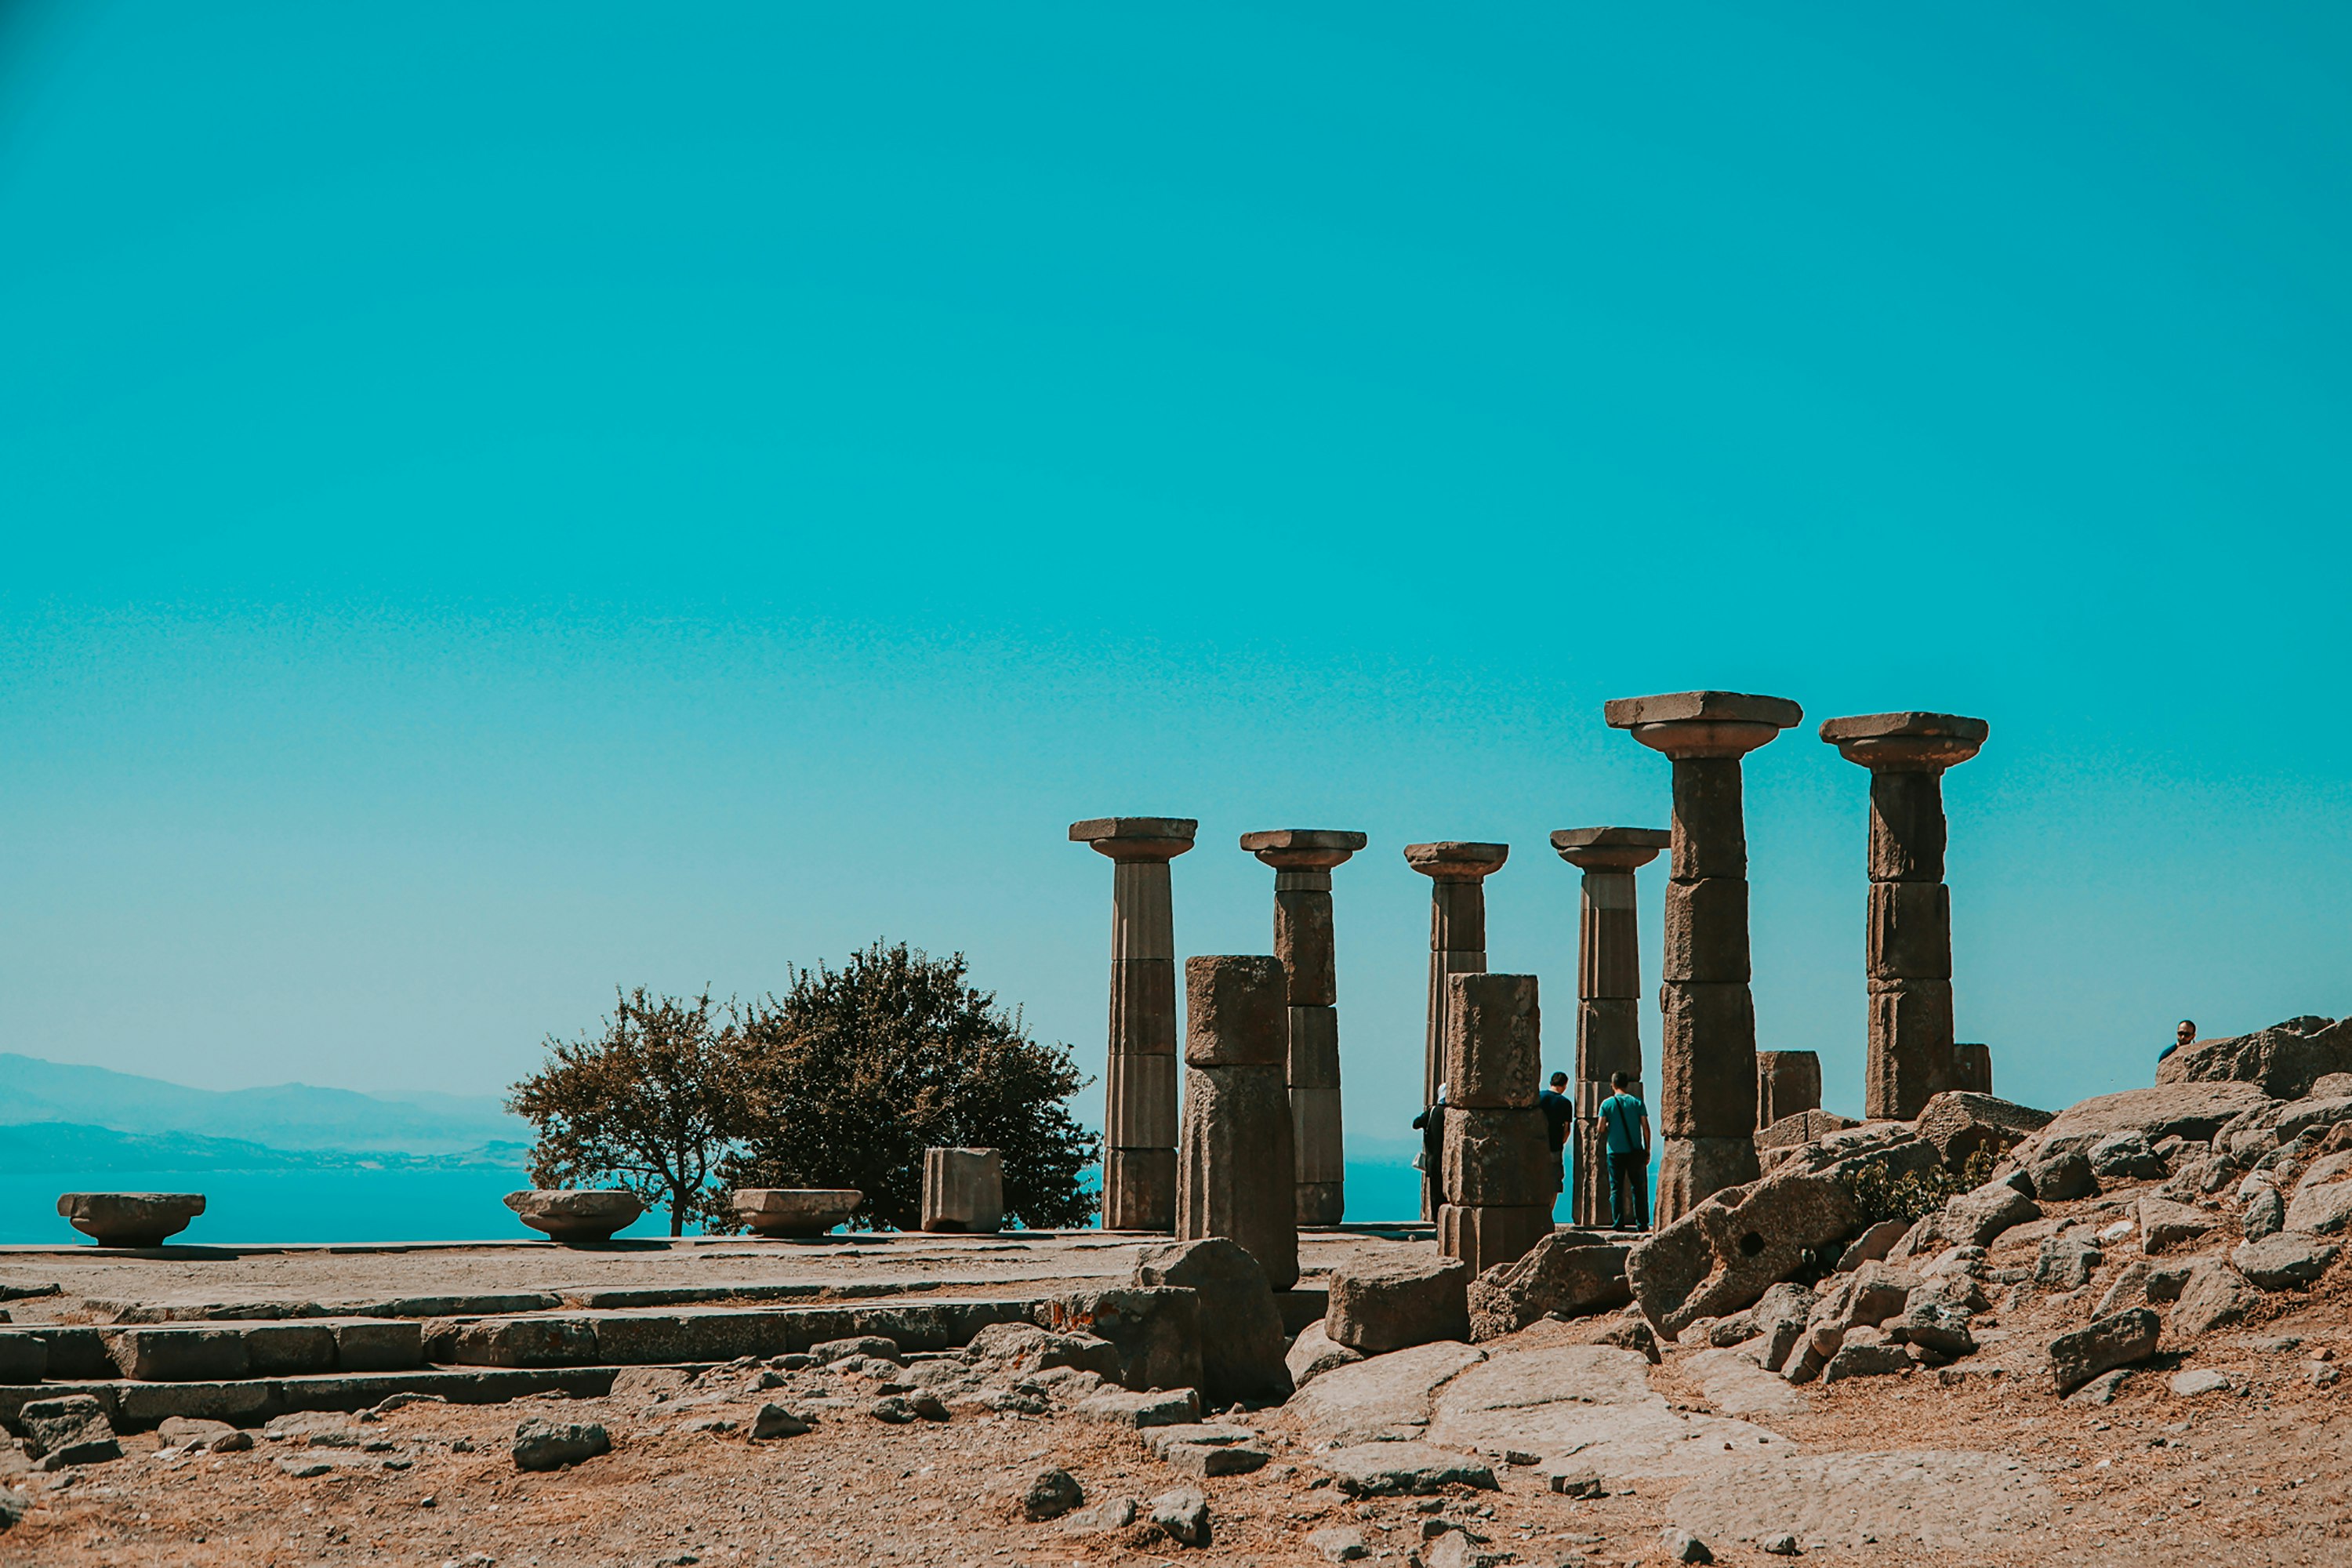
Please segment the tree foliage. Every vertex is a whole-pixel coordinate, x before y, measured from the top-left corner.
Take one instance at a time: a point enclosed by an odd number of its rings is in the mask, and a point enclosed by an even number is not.
[[[508,1110],[535,1123],[539,1133],[530,1152],[530,1179],[541,1187],[618,1185],[636,1194],[652,1209],[667,1209],[672,1237],[681,1235],[689,1219],[714,1217],[719,1211],[709,1181],[731,1137],[729,1129],[739,1036],[717,1021],[717,1007],[708,992],[690,1003],[638,989],[622,995],[600,1031],[570,1042],[548,1038],[549,1061],[541,1072],[514,1086]]]
[[[1086,1224],[1098,1200],[1079,1188],[1078,1174],[1097,1157],[1096,1142],[1071,1117],[1066,1100],[1087,1085],[1064,1046],[1032,1039],[1019,1015],[998,1008],[993,994],[967,985],[968,965],[961,953],[943,959],[878,941],[835,969],[793,970],[788,990],[748,1009],[741,1019],[732,1127],[740,1143],[721,1161],[720,1174],[733,1186],[846,1186],[866,1194],[853,1226],[911,1228],[919,1224],[921,1152],[929,1146],[990,1146],[1002,1152],[1007,1215],[1030,1227],[1066,1227]]]

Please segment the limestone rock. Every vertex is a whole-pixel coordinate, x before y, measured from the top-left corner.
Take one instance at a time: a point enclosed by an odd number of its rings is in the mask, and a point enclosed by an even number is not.
[[[1970,1327],[1970,1312],[1962,1307],[1937,1301],[1927,1301],[1907,1307],[1888,1331],[1888,1339],[1895,1343],[1916,1345],[1944,1357],[1957,1358],[1972,1354],[1978,1347]]]
[[[1846,1184],[1832,1172],[1799,1169],[1793,1162],[1747,1186],[1718,1193],[1676,1221],[1632,1246],[1624,1268],[1633,1296],[1648,1320],[1672,1335],[1702,1317],[1721,1316],[1753,1303],[1770,1284],[1780,1281],[1862,1227],[1862,1215]]]
[[[2219,1218],[2197,1208],[2148,1196],[2139,1202],[2137,1213],[2144,1251],[2153,1256],[2195,1243],[2218,1227]]]
[[[1062,1332],[1083,1332],[1113,1344],[1118,1360],[1118,1381],[1127,1389],[1197,1388],[1202,1377],[1198,1296],[1190,1289],[1115,1288],[1075,1292],[1045,1304],[1039,1310],[1047,1327]]]
[[[1915,1363],[1902,1344],[1879,1339],[1873,1331],[1856,1330],[1826,1362],[1821,1375],[1824,1383],[1840,1381],[1851,1377],[1896,1374],[1909,1371]]]
[[[1918,1136],[1935,1145],[1946,1165],[1957,1170],[1972,1155],[1981,1151],[1997,1158],[2050,1123],[2053,1114],[1985,1094],[1956,1090],[1935,1094],[1924,1104],[1914,1124]]]
[[[1846,1247],[1840,1257],[1836,1268],[1839,1273],[1852,1273],[1864,1263],[1884,1260],[1909,1226],[1902,1218],[1891,1218],[1872,1224]]]
[[[1108,1425],[1136,1429],[1196,1423],[1201,1414],[1198,1394],[1192,1387],[1180,1389],[1132,1392],[1118,1389],[1105,1390],[1086,1399],[1076,1406],[1076,1414],[1085,1418]]]
[[[1024,1493],[1022,1506],[1024,1518],[1033,1521],[1042,1521],[1061,1517],[1082,1504],[1086,1497],[1080,1483],[1065,1469],[1050,1467],[1037,1472]]]
[[[1431,1494],[1454,1484],[1496,1490],[1496,1483],[1490,1466],[1472,1456],[1447,1451],[1417,1442],[1370,1442],[1313,1454],[1310,1461],[1330,1473],[1339,1489],[1354,1498]]]
[[[2042,1151],[2025,1168],[2038,1201],[2064,1202],[2095,1195],[2101,1190],[2086,1150],[2071,1145]]]
[[[1470,1328],[1466,1299],[1470,1272],[1459,1258],[1419,1256],[1411,1259],[1348,1264],[1330,1275],[1324,1331],[1334,1342],[1369,1356],[1424,1343],[1468,1339]]]
[[[2120,1092],[2080,1101],[2057,1114],[2032,1142],[2046,1147],[2072,1135],[2138,1131],[2152,1142],[2171,1135],[2193,1141],[2210,1139],[2226,1123],[2247,1110],[2268,1106],[2273,1098],[2252,1084],[2231,1082],[2159,1082],[2156,1087]]]
[[[829,1365],[856,1357],[902,1363],[899,1347],[896,1341],[882,1335],[859,1335],[819,1342],[812,1344],[808,1352],[819,1366]]]
[[[2244,1277],[2262,1289],[2274,1291],[2307,1285],[2318,1279],[2339,1253],[2341,1247],[2298,1232],[2283,1232],[2238,1246],[2231,1256],[2231,1264]]]
[[[2069,1394],[2100,1373],[2144,1361],[2154,1355],[2163,1327],[2156,1313],[2143,1306],[2099,1319],[2082,1329],[2057,1337],[2048,1348],[2049,1373],[2058,1394]]]
[[[2227,1081],[2258,1086],[2272,1098],[2293,1100],[2305,1097],[2323,1075],[2352,1071],[2352,1020],[2334,1021],[2304,1016],[2247,1036],[2195,1042],[2161,1061],[2156,1073],[2158,1086]]]
[[[2104,1259],[2103,1252],[2092,1238],[2076,1229],[2048,1237],[2042,1244],[2034,1268],[2033,1283],[2047,1289],[2062,1290],[2076,1289],[2086,1284]]]
[[[761,1405],[751,1422],[749,1436],[751,1441],[762,1441],[804,1435],[812,1429],[809,1423],[782,1405],[768,1403]]]
[[[1937,1227],[1943,1238],[1959,1245],[1987,1246],[2010,1228],[2042,1217],[2040,1206],[2007,1181],[1996,1180],[1948,1200],[1937,1218]]]
[[[1515,1332],[1546,1316],[1570,1317],[1622,1306],[1633,1299],[1626,1277],[1627,1245],[1591,1232],[1554,1229],[1518,1260],[1496,1267],[1471,1282],[1467,1290],[1470,1338],[1481,1342]]]
[[[2225,1263],[2210,1259],[2191,1266],[2168,1320],[2175,1334],[2196,1338],[2240,1321],[2253,1299],[2242,1278]]]
[[[1347,1527],[1332,1526],[1317,1530],[1308,1535],[1308,1544],[1328,1562],[1345,1563],[1363,1560],[1371,1553],[1360,1531]]]
[[[2352,1149],[2323,1155],[2305,1171],[2287,1206],[2284,1223],[2290,1229],[2315,1235],[2331,1235],[2344,1229],[2352,1217]]]
[[[71,1193],[59,1196],[57,1212],[78,1230],[92,1237],[100,1247],[149,1247],[160,1246],[206,1210],[204,1194],[150,1193]]]
[[[1198,1294],[1202,1394],[1212,1406],[1221,1407],[1234,1402],[1281,1401],[1292,1394],[1294,1383],[1285,1363],[1286,1346],[1279,1310],[1258,1260],[1230,1238],[1213,1237],[1145,1248],[1135,1268],[1135,1283],[1144,1288],[1188,1288]]]
[[[1714,1563],[1713,1553],[1705,1542],[1686,1530],[1669,1526],[1662,1533],[1662,1547],[1668,1562],[1687,1564],[1701,1564]]]
[[[1139,1511],[1139,1506],[1134,1498],[1122,1496],[1109,1499],[1080,1510],[1066,1517],[1063,1525],[1064,1534],[1097,1534],[1127,1528],[1134,1522]]]
[[[862,1191],[852,1189],[796,1189],[745,1188],[733,1190],[730,1202],[737,1220],[753,1233],[769,1237],[814,1238],[846,1223],[865,1198]]]
[[[42,1337],[29,1331],[0,1331],[0,1387],[38,1384],[47,1375],[48,1361],[47,1342]]]
[[[926,1148],[920,1201],[920,1229],[933,1233],[992,1233],[1002,1229],[1004,1216],[1002,1155],[995,1148]]]
[[[644,1215],[645,1205],[635,1194],[623,1190],[525,1190],[508,1194],[503,1201],[528,1226],[541,1231],[553,1240],[565,1243],[604,1242]]]
[[[2089,1147],[2088,1157],[2094,1172],[2099,1177],[2114,1180],[2160,1180],[2168,1171],[2146,1133],[2134,1128],[2104,1135]]]
[[[2245,1200],[2241,1212],[2241,1229],[2248,1242],[2258,1241],[2275,1234],[2284,1228],[2285,1213],[2284,1201],[2274,1185],[2263,1182]]]
[[[121,1451],[110,1423],[98,1400],[85,1394],[26,1402],[16,1413],[30,1457],[46,1460],[46,1468],[99,1463],[120,1458]]]
[[[593,1423],[553,1423],[541,1419],[530,1419],[519,1424],[511,1448],[511,1458],[516,1468],[526,1471],[551,1471],[609,1452],[612,1446],[605,1426]]]
[[[2307,1133],[2324,1133],[2352,1119],[2352,1093],[2324,1096],[2315,1094],[2283,1107],[2273,1131],[2281,1142],[2293,1142]]]
[[[1762,1170],[1768,1173],[1802,1146],[1812,1143],[1832,1133],[1863,1125],[1851,1119],[1814,1108],[1780,1117],[1758,1131],[1753,1139]]]
[[[1287,1407],[1299,1415],[1312,1441],[1356,1444],[1410,1439],[1421,1436],[1428,1426],[1436,1389],[1486,1357],[1466,1342],[1437,1342],[1381,1355],[1324,1373],[1294,1395]]]
[[[967,1361],[990,1363],[1013,1374],[1033,1374],[1054,1368],[1068,1368],[1093,1373],[1107,1380],[1118,1382],[1121,1369],[1118,1348],[1108,1341],[1088,1333],[1056,1333],[1023,1321],[988,1324],[976,1332],[962,1352]]]
[[[1180,1488],[1155,1496],[1144,1506],[1147,1518],[1181,1545],[1204,1548],[1211,1541],[1211,1525],[1207,1499],[1196,1489]]]
[[[1363,1352],[1328,1340],[1323,1322],[1319,1321],[1301,1331],[1292,1343],[1285,1359],[1295,1388],[1302,1388],[1317,1375],[1365,1359]]]
[[[2226,1374],[2211,1369],[2189,1369],[2176,1373],[2169,1381],[2169,1391],[2178,1397],[2193,1397],[2209,1393],[2226,1392],[2234,1385]]]

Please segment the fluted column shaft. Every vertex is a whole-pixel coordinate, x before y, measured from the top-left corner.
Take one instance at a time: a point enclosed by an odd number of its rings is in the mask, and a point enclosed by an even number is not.
[[[1938,1092],[1963,1086],[1955,1044],[1949,893],[1944,880],[1947,831],[1940,785],[1944,770],[1975,755],[1990,730],[1983,721],[1956,715],[1906,712],[1832,719],[1822,723],[1820,735],[1849,759],[1870,769],[1869,893],[1865,952],[1869,1006],[1864,1111],[1869,1119],[1911,1120]]]
[[[1176,985],[1170,860],[1192,847],[1197,824],[1190,819],[1108,818],[1073,824],[1069,835],[1114,860],[1114,894],[1108,1036],[1102,1227],[1171,1232],[1176,1222],[1176,1157],[1179,1126]]]
[[[1367,843],[1363,833],[1295,829],[1244,834],[1240,846],[1276,869],[1275,952],[1285,967],[1287,987],[1287,1087],[1293,1126],[1297,1225],[1337,1226],[1344,1215],[1344,1143],[1341,1108],[1331,870]]]
[[[1719,692],[1692,692],[1611,701],[1605,706],[1608,722],[1671,758],[1673,792],[1672,844],[1660,994],[1663,1037],[1659,1100],[1660,1152],[1656,1222],[1668,1225],[1715,1192],[1755,1179],[1759,1172],[1754,1142],[1756,1107],[1755,1023],[1750,978],[1741,757],[1801,719],[1801,709],[1788,700]]]
[[[1550,837],[1560,858],[1582,870],[1579,929],[1579,1004],[1574,1090],[1576,1115],[1570,1187],[1573,1224],[1605,1226],[1612,1222],[1606,1137],[1598,1108],[1613,1092],[1612,1075],[1626,1073],[1637,1096],[1643,1095],[1640,1017],[1642,1000],[1635,871],[1670,844],[1672,835],[1663,830],[1623,827],[1562,829]]]

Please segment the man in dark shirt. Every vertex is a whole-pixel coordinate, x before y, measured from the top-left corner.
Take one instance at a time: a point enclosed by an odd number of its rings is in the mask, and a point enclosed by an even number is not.
[[[1423,1133],[1423,1152],[1422,1162],[1433,1217],[1436,1208],[1447,1202],[1444,1187],[1443,1161],[1444,1142],[1444,1119],[1447,1108],[1447,1087],[1442,1083],[1438,1086],[1435,1102],[1412,1122],[1412,1127]]]
[[[1565,1093],[1569,1079],[1566,1072],[1554,1072],[1548,1088],[1539,1093],[1538,1104],[1546,1116],[1549,1147],[1555,1169],[1555,1193],[1562,1191],[1565,1185],[1565,1154],[1574,1119],[1574,1103]]]

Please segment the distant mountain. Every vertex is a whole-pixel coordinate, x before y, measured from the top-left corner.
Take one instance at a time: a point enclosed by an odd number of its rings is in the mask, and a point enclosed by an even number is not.
[[[0,1052],[0,1126],[56,1122],[131,1134],[182,1135],[197,1141],[227,1140],[283,1151],[371,1151],[432,1155],[472,1151],[491,1143],[528,1143],[533,1135],[529,1124],[506,1113],[497,1100],[429,1092],[380,1095],[294,1084],[229,1091],[198,1089],[150,1078]]]
[[[456,1154],[432,1155],[387,1151],[296,1150],[274,1148],[252,1142],[181,1133],[132,1133],[68,1122],[36,1121],[0,1125],[0,1175],[134,1173],[190,1173],[236,1171],[447,1169],[480,1165],[511,1170],[525,1163],[526,1146],[513,1142],[489,1143]]]

